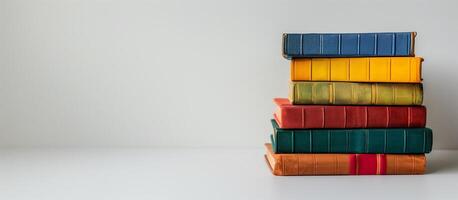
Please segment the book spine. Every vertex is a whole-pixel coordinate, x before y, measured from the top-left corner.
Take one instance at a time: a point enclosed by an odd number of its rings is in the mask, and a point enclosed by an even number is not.
[[[285,58],[306,57],[354,57],[377,56],[414,56],[414,47],[413,49],[415,34],[414,32],[400,32],[398,33],[352,33],[330,34],[284,34],[283,39],[283,54]]]
[[[420,83],[422,79],[421,76],[421,64],[423,59],[419,57],[368,57],[364,58],[302,58],[292,59],[291,64],[291,81],[335,81],[358,82],[387,82],[410,83]]]
[[[381,175],[420,174],[424,174],[426,165],[426,159],[424,154],[409,154],[405,155],[387,154],[275,154],[267,147],[266,159],[274,175],[285,176],[312,175]]]
[[[295,129],[306,128],[304,129],[322,128],[396,128],[421,128],[425,127],[426,121],[426,108],[423,106],[320,106],[279,106],[276,113],[274,115],[275,119],[281,128]]]
[[[292,103],[297,105],[304,104],[325,104],[348,105],[421,105],[423,100],[423,93],[422,84],[383,83],[359,83],[337,82],[291,82],[290,85],[289,98]]]
[[[274,134],[272,138],[272,142],[275,147],[275,153],[399,153],[403,154],[414,153],[429,153],[432,148],[432,130],[428,128],[406,128],[384,129],[280,129],[273,120]]]
[[[273,167],[273,174],[282,176],[313,175],[350,175],[351,171],[350,166],[349,155],[345,154],[310,154],[307,156],[291,155],[287,155],[283,154],[272,158],[277,161]],[[301,162],[298,161],[300,158]]]
[[[416,155],[401,155],[387,154],[386,157],[386,173],[387,175],[408,174],[424,174],[426,167],[426,158],[424,154]]]

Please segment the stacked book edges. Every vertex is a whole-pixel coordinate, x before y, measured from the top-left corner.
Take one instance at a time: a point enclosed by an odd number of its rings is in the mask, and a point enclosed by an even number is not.
[[[423,57],[415,57],[414,48],[416,32],[392,32],[390,33],[297,33],[283,35],[283,56],[290,61],[289,98],[274,98],[276,108],[271,121],[273,131],[270,137],[270,143],[265,144],[266,152],[265,158],[274,175],[290,176],[307,175],[381,175],[424,174],[426,170],[426,153],[432,152],[433,136],[432,130],[426,127],[427,110],[423,103],[422,67]]]

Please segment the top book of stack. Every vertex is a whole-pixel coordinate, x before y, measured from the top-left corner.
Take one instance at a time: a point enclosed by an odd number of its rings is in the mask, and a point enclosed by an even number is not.
[[[414,56],[414,44],[416,33],[414,32],[394,32],[392,33],[328,33],[324,34],[320,33],[298,34],[291,34],[289,33],[283,34],[283,56],[288,59],[294,58],[319,57],[375,57]]]

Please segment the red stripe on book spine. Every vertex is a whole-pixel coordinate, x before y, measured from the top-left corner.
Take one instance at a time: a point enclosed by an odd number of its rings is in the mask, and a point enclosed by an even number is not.
[[[348,154],[349,164],[349,175],[385,175],[386,173],[387,166],[386,165],[386,155],[384,154],[350,154],[349,156]]]
[[[377,168],[378,164],[377,159],[377,154],[358,154],[357,159],[358,166],[357,167],[358,172],[356,173],[359,175],[376,175],[377,173]]]
[[[350,154],[348,155],[349,163],[349,175],[357,175],[357,173],[356,166],[357,166],[356,159],[357,161],[356,156],[356,154]]]
[[[386,175],[387,164],[386,159],[386,155],[384,154],[379,154],[380,160],[379,158],[379,162],[378,164],[380,168],[380,173],[378,174],[385,175]]]

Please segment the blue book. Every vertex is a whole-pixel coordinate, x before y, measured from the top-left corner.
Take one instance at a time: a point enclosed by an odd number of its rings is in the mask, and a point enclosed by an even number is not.
[[[415,32],[388,32],[386,33],[309,33],[305,34],[291,33],[287,33],[283,34],[283,55],[286,59],[305,57],[371,57],[375,56],[379,57],[386,56],[414,56],[414,42],[416,34]]]

